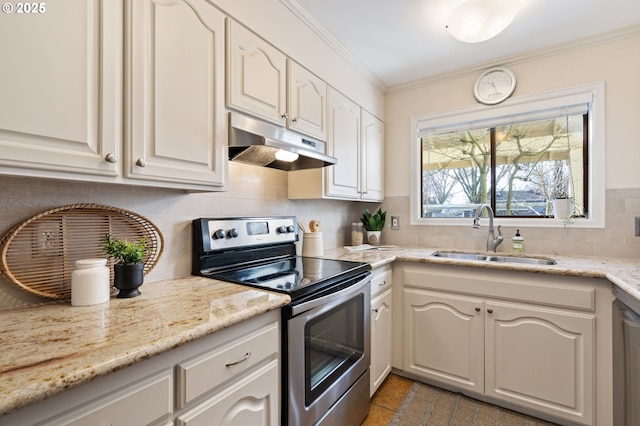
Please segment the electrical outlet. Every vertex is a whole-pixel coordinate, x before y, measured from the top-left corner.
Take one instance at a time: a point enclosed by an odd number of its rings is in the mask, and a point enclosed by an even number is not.
[[[399,228],[399,216],[391,216],[391,229],[398,230]]]
[[[34,239],[35,247],[35,252],[41,255],[53,255],[60,241],[60,236],[59,223],[55,221],[46,222],[46,221],[38,224],[36,228],[36,234]]]

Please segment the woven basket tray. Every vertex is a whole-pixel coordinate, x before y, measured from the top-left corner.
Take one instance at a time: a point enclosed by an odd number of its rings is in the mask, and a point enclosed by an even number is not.
[[[149,251],[144,260],[144,272],[145,276],[155,266],[163,250],[163,237],[159,229],[147,219],[133,212],[117,208],[95,204],[75,204],[48,210],[30,218],[10,230],[0,241],[0,272],[12,283],[36,295],[57,299],[71,299],[71,273],[75,268],[75,260],[90,258],[106,258],[101,240],[105,234],[110,233],[115,239],[137,241],[144,237]],[[113,268],[110,260],[111,282],[113,282]]]

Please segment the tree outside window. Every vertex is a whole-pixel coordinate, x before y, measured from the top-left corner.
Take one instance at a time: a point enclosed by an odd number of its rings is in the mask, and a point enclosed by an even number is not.
[[[573,199],[573,217],[585,217],[587,202],[587,115],[578,114],[498,126],[438,134],[421,138],[422,209],[421,214],[422,218],[443,217],[449,218],[472,217],[476,208],[483,203],[490,203],[497,216],[541,218],[553,217],[551,200],[561,197]]]

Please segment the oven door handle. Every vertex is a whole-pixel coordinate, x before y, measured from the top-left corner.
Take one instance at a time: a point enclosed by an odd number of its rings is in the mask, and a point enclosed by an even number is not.
[[[317,298],[302,303],[298,305],[292,306],[291,311],[292,316],[295,316],[301,313],[336,300],[358,293],[371,282],[371,276],[367,274],[367,277],[356,283],[339,291]]]

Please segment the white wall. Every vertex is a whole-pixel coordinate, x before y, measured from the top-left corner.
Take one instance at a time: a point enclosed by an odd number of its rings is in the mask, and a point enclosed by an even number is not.
[[[530,95],[596,81],[605,81],[606,105],[606,188],[640,188],[640,169],[637,165],[640,158],[640,84],[638,78],[640,74],[640,33],[633,36],[547,57],[529,59],[521,59],[516,63],[503,63],[516,73],[518,81],[513,97]],[[386,169],[394,172],[386,174],[385,189],[387,196],[409,196],[409,170],[410,116],[460,108],[476,104],[472,91],[475,80],[479,74],[474,73],[408,90],[395,92],[386,96],[385,107],[385,144]]]
[[[640,238],[634,235],[634,217],[640,215],[640,84],[640,30],[636,29],[634,34],[559,53],[545,55],[541,54],[519,57],[517,61],[503,63],[515,72],[518,82],[514,97],[535,94],[597,81],[605,81],[606,113],[606,183],[605,229],[545,228],[522,228],[527,253],[640,258]],[[460,108],[477,104],[472,93],[473,85],[480,72],[460,73],[453,78],[444,79],[405,90],[392,90],[386,95],[385,111],[385,201],[383,205],[390,215],[400,215],[401,230],[385,230],[384,243],[438,248],[484,250],[487,236],[486,225],[480,230],[472,230],[470,221],[457,226],[409,225],[410,162],[409,151],[411,132],[409,119],[412,115],[430,113]],[[503,226],[505,241],[498,250],[508,253],[515,228],[509,226],[508,221],[498,220]]]

